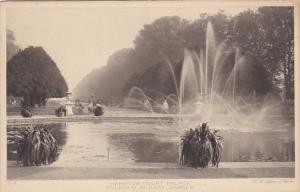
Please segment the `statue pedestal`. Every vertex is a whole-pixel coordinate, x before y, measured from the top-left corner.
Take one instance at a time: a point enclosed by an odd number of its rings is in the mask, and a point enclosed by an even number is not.
[[[196,100],[195,107],[196,105],[196,113],[198,114],[203,113],[203,110],[205,110],[204,107],[203,97],[203,93],[201,92],[199,93],[198,94]]]
[[[73,111],[72,109],[74,105],[74,102],[73,104],[72,99],[71,92],[66,92],[66,96],[67,102],[65,103],[66,111],[66,115],[73,115]]]
[[[66,115],[73,115],[73,113],[72,109],[74,105],[70,102],[68,102],[65,104],[66,110]]]
[[[199,102],[197,102],[195,103],[196,109],[196,113],[198,114],[202,113],[204,109],[203,108],[203,103]]]

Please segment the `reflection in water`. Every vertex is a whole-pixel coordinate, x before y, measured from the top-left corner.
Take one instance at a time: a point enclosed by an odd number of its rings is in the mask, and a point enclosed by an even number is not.
[[[251,132],[223,131],[222,135],[223,134],[226,139],[225,144],[223,155],[223,161],[237,161],[241,162],[248,161],[294,161],[295,157],[294,152],[294,143],[293,134],[290,132]]]
[[[122,153],[122,151],[130,151],[133,155],[132,160],[139,162],[176,162],[178,157],[178,148],[177,143],[169,141],[161,141],[155,137],[157,135],[146,133],[147,134],[141,133],[132,133],[128,134],[114,134],[110,135],[110,141],[114,148]]]
[[[147,123],[135,123],[97,122],[81,123],[66,123],[44,124],[43,126],[48,129],[54,129],[53,134],[58,139],[60,155],[58,160],[50,166],[98,166],[103,163],[122,162],[177,162],[178,154],[179,135],[175,130],[174,125],[163,125],[156,123],[151,124]],[[220,134],[225,138],[223,155],[221,161],[280,161],[295,161],[294,144],[294,131],[242,132],[234,130],[221,130]],[[8,143],[8,160],[15,160],[16,156],[16,144],[12,143]],[[8,133],[12,133],[17,130],[24,129],[24,126],[8,126]]]

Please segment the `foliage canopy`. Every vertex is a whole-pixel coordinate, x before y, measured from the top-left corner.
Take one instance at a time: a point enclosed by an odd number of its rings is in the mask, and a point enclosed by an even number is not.
[[[44,105],[47,99],[51,97],[63,97],[68,89],[67,83],[64,78],[61,74],[55,62],[51,58],[45,51],[42,47],[29,47],[18,53],[9,60],[7,64],[7,95],[10,95],[18,97],[23,97],[24,101],[24,104],[32,106],[36,104],[40,105]]]

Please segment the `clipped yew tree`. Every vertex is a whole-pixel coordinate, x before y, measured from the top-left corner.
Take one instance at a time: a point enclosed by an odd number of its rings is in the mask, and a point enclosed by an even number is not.
[[[28,47],[14,56],[8,61],[7,66],[7,95],[18,97],[23,97],[25,105],[33,106],[37,104],[38,106],[45,105],[47,98],[58,97],[63,97],[68,88],[67,84],[56,64],[46,52],[42,47]]]

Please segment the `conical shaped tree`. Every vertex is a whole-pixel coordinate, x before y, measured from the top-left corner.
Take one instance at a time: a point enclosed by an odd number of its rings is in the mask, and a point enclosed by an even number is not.
[[[47,98],[54,97],[62,97],[68,89],[67,83],[64,78],[61,74],[55,62],[51,58],[45,51],[42,47],[28,47],[22,51],[17,54],[8,61],[7,66],[7,95],[11,95],[24,98],[24,104],[32,106],[36,104],[40,105],[44,105]]]

